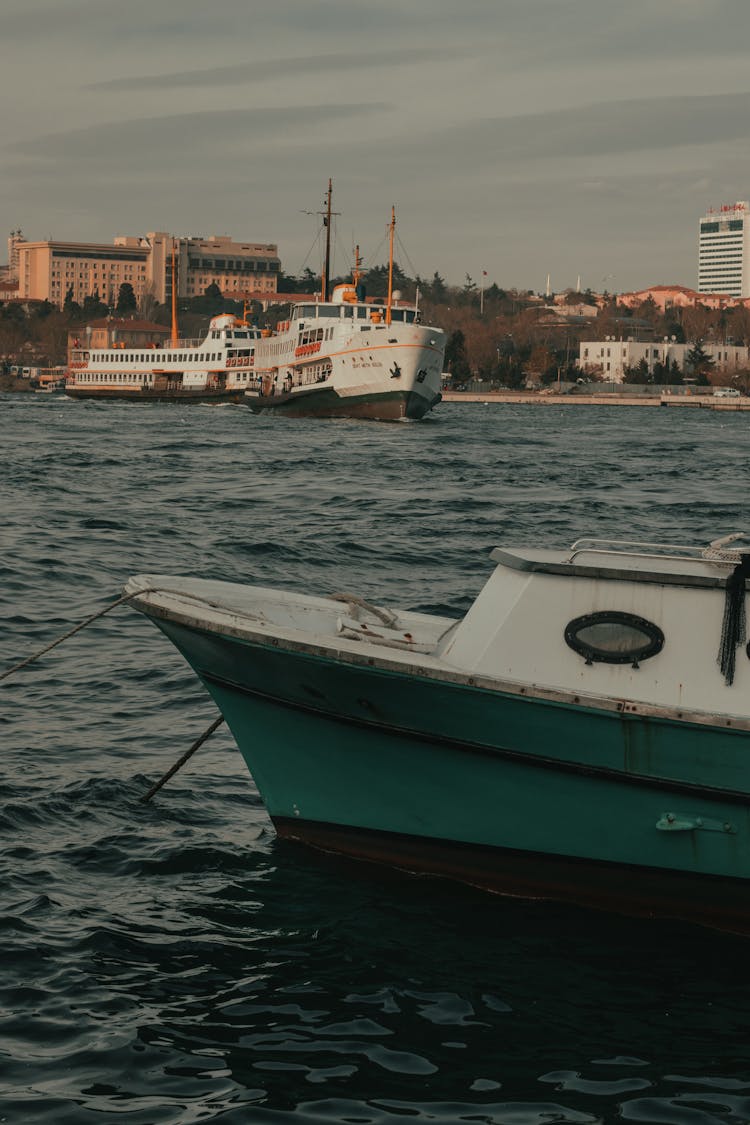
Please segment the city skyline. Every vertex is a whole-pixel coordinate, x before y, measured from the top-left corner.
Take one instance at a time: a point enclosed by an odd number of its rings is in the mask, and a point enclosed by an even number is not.
[[[0,51],[6,103],[14,104],[2,122],[3,173],[0,205],[6,233],[19,227],[28,239],[111,242],[113,237],[166,229],[181,235],[222,235],[277,243],[284,271],[294,274],[321,266],[316,233],[329,175],[333,180],[336,221],[334,272],[345,272],[358,242],[367,267],[384,261],[390,206],[397,207],[397,258],[406,272],[429,277],[437,270],[450,285],[472,280],[543,291],[577,287],[624,292],[657,284],[698,285],[698,219],[709,209],[750,196],[750,157],[745,142],[750,98],[743,43],[750,12],[740,0],[639,0],[606,12],[593,0],[469,0],[459,7],[444,0],[412,0],[407,9],[391,0],[367,8],[331,0],[260,0],[249,9],[238,0],[184,1],[172,11],[138,0],[124,7],[102,0],[7,0]]]

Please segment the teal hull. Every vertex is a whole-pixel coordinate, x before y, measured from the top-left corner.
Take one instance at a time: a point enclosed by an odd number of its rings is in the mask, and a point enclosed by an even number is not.
[[[501,891],[683,917],[742,929],[750,918],[750,809],[747,762],[750,736],[740,731],[636,716],[485,690],[467,683],[448,682],[252,644],[159,621],[159,625],[191,663],[224,714],[279,834],[356,856],[453,877]]]

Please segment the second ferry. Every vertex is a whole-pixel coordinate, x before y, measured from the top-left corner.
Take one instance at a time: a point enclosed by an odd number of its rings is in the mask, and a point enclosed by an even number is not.
[[[440,389],[446,338],[442,329],[421,324],[417,305],[403,303],[393,288],[393,246],[396,212],[392,209],[389,235],[388,297],[380,304],[367,302],[360,281],[359,256],[357,252],[351,283],[335,286],[330,296],[328,281],[330,251],[327,245],[320,299],[294,305],[290,319],[279,324],[274,334],[263,333],[255,345],[255,379],[245,393],[245,400],[254,412],[275,411],[294,417],[351,417],[381,420],[420,419],[441,400]],[[326,230],[331,230],[331,186],[328,182]]]

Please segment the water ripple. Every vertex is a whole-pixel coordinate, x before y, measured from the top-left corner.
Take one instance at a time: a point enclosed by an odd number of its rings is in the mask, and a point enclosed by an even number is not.
[[[278,841],[229,734],[222,729],[148,806],[139,799],[212,720],[216,709],[172,647],[144,620],[123,606],[2,685],[3,770],[0,779],[0,922],[5,970],[0,1009],[0,1121],[64,1125],[100,1120],[128,1123],[322,1123],[481,1122],[500,1125],[633,1121],[709,1125],[750,1121],[747,943],[696,929],[501,899],[324,856]],[[348,589],[380,603],[448,614],[463,613],[490,572],[489,552],[497,543],[565,545],[581,533],[698,542],[750,525],[750,509],[740,482],[750,467],[750,433],[743,415],[602,408],[442,407],[426,425],[321,424],[250,416],[246,411],[42,402],[38,396],[6,396],[0,658],[8,666],[113,601],[130,573],[187,573],[320,592]]]

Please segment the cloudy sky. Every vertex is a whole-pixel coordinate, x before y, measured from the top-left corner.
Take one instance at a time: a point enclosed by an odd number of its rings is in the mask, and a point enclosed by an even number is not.
[[[155,0],[3,0],[0,22],[0,88],[2,92],[0,210],[6,233],[19,227],[30,240],[49,238],[110,242],[114,236],[160,230],[277,243],[284,270],[319,269],[318,219],[329,176],[334,186],[336,272],[347,270],[355,242],[370,266],[386,258],[385,230],[393,203],[397,217],[397,257],[405,270],[462,284],[466,277],[542,291],[549,273],[554,290],[577,285],[621,291],[656,283],[697,284],[697,221],[708,207],[750,198],[750,0]]]

